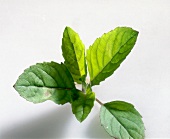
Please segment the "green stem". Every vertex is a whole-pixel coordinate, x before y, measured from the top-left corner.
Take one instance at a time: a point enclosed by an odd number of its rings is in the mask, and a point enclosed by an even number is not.
[[[87,85],[85,82],[82,82],[82,92],[86,93],[86,89]]]

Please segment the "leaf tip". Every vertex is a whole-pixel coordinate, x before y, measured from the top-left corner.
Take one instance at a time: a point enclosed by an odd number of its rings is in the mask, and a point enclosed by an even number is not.
[[[69,26],[66,26],[64,31],[67,31],[71,29]]]
[[[14,90],[16,88],[16,84],[14,84],[13,86]]]
[[[81,119],[77,120],[81,123],[83,122],[83,119]]]
[[[137,36],[139,33],[139,31],[135,30]]]

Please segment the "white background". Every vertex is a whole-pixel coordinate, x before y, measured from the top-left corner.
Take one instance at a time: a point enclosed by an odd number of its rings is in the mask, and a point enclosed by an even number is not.
[[[63,61],[61,49],[61,44],[62,34],[65,26],[69,26],[79,33],[80,36],[87,48],[96,38],[118,26],[128,26],[139,31],[139,36],[135,47],[114,75],[105,80],[101,85],[93,88],[96,95],[101,101],[105,102],[113,100],[123,100],[134,104],[137,110],[142,114],[146,129],[146,138],[170,138],[170,0],[140,0],[142,1],[130,0],[67,0],[0,0],[0,92],[0,139],[52,138],[109,138],[109,136],[100,125],[99,115],[100,105],[96,103],[89,116],[81,125],[72,114],[69,103],[63,106],[59,106],[50,101],[39,104],[33,104],[20,97],[16,91],[12,87],[20,74],[29,66],[38,62],[49,61],[55,61],[59,62]]]

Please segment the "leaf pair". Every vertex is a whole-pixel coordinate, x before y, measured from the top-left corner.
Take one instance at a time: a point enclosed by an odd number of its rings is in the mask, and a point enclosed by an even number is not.
[[[130,52],[132,48],[133,48],[137,38],[138,34],[138,32],[130,28],[126,27],[117,27],[116,29],[109,32],[103,35],[94,42],[87,51],[87,57],[86,55],[87,60],[89,75],[90,73],[90,82],[92,86],[97,85],[111,75],[112,75],[115,70],[119,67],[122,62]],[[62,47],[63,55],[65,59],[65,64],[68,68],[75,82],[80,83],[85,80],[87,73],[86,68],[87,70],[85,55],[85,49],[84,45],[80,39],[78,34],[68,27],[66,27],[64,31],[62,43]]]
[[[99,38],[91,45],[87,51],[87,55],[85,55],[85,47],[80,38],[78,34],[69,27],[66,27],[63,34],[62,45],[62,50],[64,59],[65,59],[64,63],[59,64],[55,62],[49,62],[39,63],[30,67],[23,72],[19,77],[17,81],[14,86],[15,88],[23,98],[34,103],[40,103],[45,101],[50,100],[58,104],[71,103],[72,111],[75,115],[78,121],[82,122],[89,114],[94,105],[95,98],[95,94],[92,90],[91,86],[98,85],[104,80],[108,77],[113,74],[115,70],[119,67],[122,62],[131,51],[136,41],[138,34],[138,32],[128,27],[119,27],[103,35]],[[139,139],[144,137],[144,128],[142,120],[140,115],[135,109],[133,105],[125,102],[119,101],[114,101],[102,105],[101,109],[100,114],[101,123],[107,132],[113,137],[122,139],[129,138]],[[87,68],[90,76],[90,83],[86,84]],[[82,84],[82,91],[77,89],[74,82],[77,82],[78,84]]]
[[[72,110],[78,120],[81,122],[87,117],[91,110],[94,104],[95,99],[95,95],[92,91],[90,85],[86,86],[85,79],[87,73],[86,69],[85,54],[85,48],[79,37],[79,35],[70,28],[66,27],[63,34],[63,38],[62,45],[63,55],[65,59],[65,62],[60,64],[53,62],[46,62],[37,64],[32,66],[24,71],[24,73],[20,75],[17,81],[14,86],[21,96],[27,100],[34,103],[39,103],[43,102],[47,100],[51,100],[58,104],[64,104],[69,102],[72,106]],[[85,84],[85,88],[87,86],[85,93],[77,89],[76,88],[74,82],[81,83]]]
[[[21,96],[27,100],[34,103],[39,103],[43,102],[47,100],[51,100],[56,103],[59,104],[71,103],[73,111],[79,121],[81,122],[87,117],[91,110],[94,104],[95,97],[94,92],[93,94],[89,88],[86,94],[85,94],[79,90],[76,89],[73,79],[70,73],[67,68],[64,64],[60,64],[53,62],[46,62],[42,63],[39,63],[30,67],[30,68],[26,69],[23,74],[20,75],[18,80],[17,81],[14,86]]]

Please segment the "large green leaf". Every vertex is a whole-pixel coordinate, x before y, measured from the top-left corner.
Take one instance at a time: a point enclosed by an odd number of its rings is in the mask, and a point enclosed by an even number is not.
[[[115,101],[108,103],[104,104],[101,108],[100,114],[101,124],[110,135],[111,136],[117,139],[143,139],[144,137],[144,130],[145,130],[141,115],[138,112],[134,107],[132,104],[126,102],[120,101]]]
[[[92,46],[91,45],[87,51],[87,62],[90,75],[91,85],[97,85],[111,75],[112,75],[115,70],[119,67],[122,62],[130,52],[134,45],[136,41],[138,34],[138,32],[130,28],[126,27],[117,27],[117,28],[105,34],[104,34],[94,42]]]
[[[69,27],[66,27],[63,34],[62,44],[62,48],[63,56],[65,60],[65,64],[68,68],[71,73],[73,78],[75,82],[81,83],[80,79],[81,80],[85,80],[86,70],[85,53],[85,49],[84,45],[80,39],[79,35]]]
[[[86,91],[86,94],[82,93],[84,92],[79,91],[79,95],[77,100],[76,100],[71,103],[72,105],[72,109],[73,115],[74,113],[78,121],[82,122],[82,121],[86,119],[86,118],[89,114],[91,110],[94,105],[95,98],[95,94],[92,91],[90,87],[88,87]]]
[[[69,102],[70,102],[71,98],[70,97],[77,91],[75,87],[74,82],[70,73],[64,64],[60,64],[53,62],[47,63],[49,62],[45,62],[43,63],[39,63],[30,67],[23,72],[19,77],[15,85],[14,86],[21,96],[27,100],[32,102],[37,103],[43,102],[47,100],[51,100],[58,104],[63,104]]]

